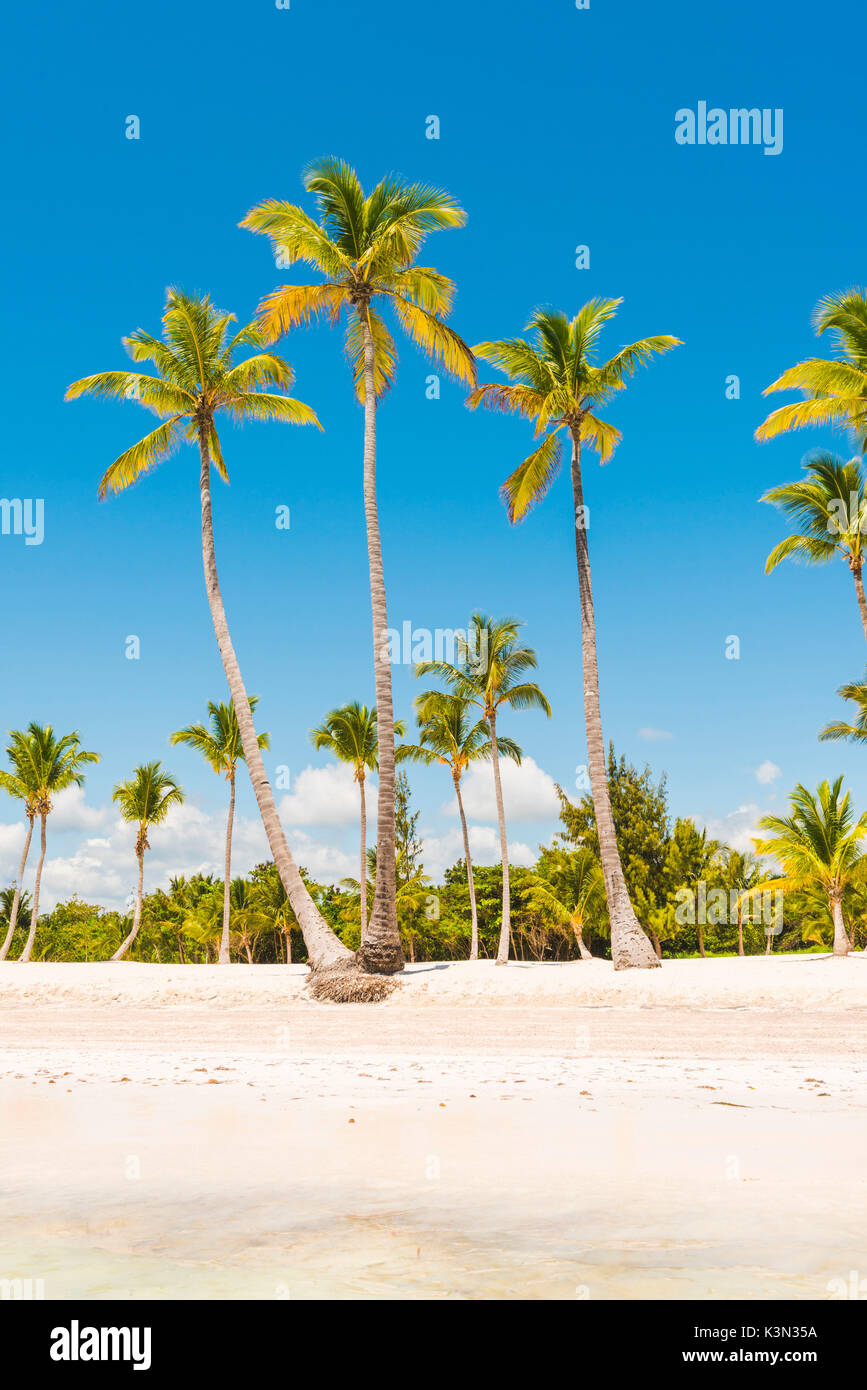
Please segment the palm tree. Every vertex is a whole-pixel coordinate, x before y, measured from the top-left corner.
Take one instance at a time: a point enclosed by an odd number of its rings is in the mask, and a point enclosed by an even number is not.
[[[304,189],[316,197],[318,220],[296,205],[271,199],[250,210],[240,225],[269,237],[284,266],[303,262],[316,268],[325,278],[318,285],[283,285],[262,301],[259,310],[264,331],[271,340],[314,317],[334,323],[347,312],[346,345],[358,398],[364,406],[363,486],[371,598],[379,770],[376,848],[381,866],[367,937],[358,954],[368,968],[389,973],[403,969],[395,896],[395,772],[392,686],[388,649],[388,620],[376,491],[377,404],[393,382],[397,361],[396,344],[379,310],[388,304],[401,328],[424,353],[453,377],[470,385],[476,380],[474,356],[466,344],[445,322],[454,298],[455,285],[435,269],[415,264],[428,233],[465,224],[466,216],[452,196],[440,190],[386,176],[367,196],[354,170],[341,160],[326,157],[311,164],[304,174]]]
[[[474,352],[507,374],[512,384],[481,385],[469,395],[468,405],[515,413],[535,422],[535,437],[542,441],[504,483],[501,492],[511,524],[518,523],[543,499],[560,469],[562,429],[571,441],[571,472],[580,609],[588,763],[612,933],[612,959],[616,969],[657,966],[660,962],[633,912],[618,852],[607,779],[599,697],[595,621],[581,465],[582,446],[596,450],[602,464],[611,457],[622,435],[595,412],[626,385],[627,379],[652,356],[679,345],[679,339],[666,335],[647,338],[625,347],[608,361],[597,364],[595,349],[603,325],[615,315],[621,299],[596,299],[589,301],[571,321],[560,312],[537,310],[527,327],[533,334],[533,342],[521,338],[481,343]]]
[[[496,964],[508,963],[510,940],[510,885],[507,838],[500,772],[497,722],[499,709],[505,705],[515,709],[542,709],[549,718],[551,710],[548,700],[537,684],[522,679],[526,672],[536,668],[538,658],[532,649],[519,645],[518,635],[522,622],[509,618],[495,620],[477,612],[471,618],[467,634],[459,644],[456,665],[440,660],[421,662],[416,668],[416,676],[433,674],[451,686],[451,696],[457,696],[479,709],[489,731],[503,875],[502,917]],[[437,691],[431,691],[417,697],[416,706],[420,722],[426,725],[437,718],[449,696]]]
[[[312,970],[321,976],[310,983],[315,992],[335,998],[375,998],[382,990],[354,978],[352,953],[342,944],[317,909],[303,881],[283,831],[272,790],[264,768],[248,698],[230,634],[220,590],[215,553],[211,496],[211,465],[226,482],[228,477],[216,428],[216,416],[222,412],[233,419],[276,420],[299,424],[320,424],[310,407],[283,394],[294,378],[287,362],[270,352],[260,352],[234,363],[238,348],[262,346],[260,328],[250,323],[231,336],[229,327],[235,317],[216,310],[209,297],[191,298],[172,288],[163,317],[163,341],[138,329],[124,342],[134,361],[153,361],[158,375],[111,370],[75,382],[67,391],[68,400],[87,394],[114,399],[131,397],[165,419],[159,427],[121,455],[106,472],[99,487],[100,497],[123,490],[169,455],[185,438],[197,443],[199,452],[203,559],[206,588],[213,625],[238,720],[243,750],[272,854],[303,933]],[[279,388],[275,393],[260,389],[267,386]]]
[[[833,359],[808,359],[787,370],[765,390],[764,395],[787,390],[800,390],[807,398],[802,401],[784,406],[772,412],[755,433],[758,440],[768,440],[790,430],[812,425],[837,425],[849,430],[860,441],[862,453],[867,449],[867,295],[862,287],[822,298],[814,312],[813,323],[817,336],[831,332],[839,349],[839,356]]]
[[[845,956],[850,949],[842,909],[843,896],[858,879],[861,858],[859,843],[867,833],[867,812],[855,821],[849,791],[841,797],[842,775],[831,786],[826,780],[820,784],[815,795],[799,783],[791,795],[791,813],[788,817],[766,816],[759,821],[758,828],[769,833],[763,838],[754,838],[758,854],[771,856],[783,866],[784,876],[755,885],[744,897],[750,897],[768,887],[801,892],[820,887],[826,895],[834,927],[833,956]]]
[[[556,850],[548,853],[543,871],[535,873],[529,877],[523,890],[523,896],[527,906],[558,923],[569,926],[574,933],[581,960],[594,959],[583,939],[584,930],[589,926],[597,925],[607,914],[604,882],[600,862],[589,848],[575,851]]]
[[[725,875],[728,886],[738,892],[737,907],[738,953],[740,957],[744,957],[743,906],[744,900],[743,895],[756,885],[763,876],[754,856],[747,851],[741,852],[729,848],[726,855],[725,866]]]
[[[691,819],[683,818],[676,821],[667,858],[667,870],[673,887],[692,890],[694,903],[698,895],[700,886],[718,867],[720,854],[723,848],[721,842],[709,838],[705,827],[700,831]],[[699,954],[704,959],[707,954],[704,941],[704,914],[698,907],[695,914]]]
[[[853,724],[837,721],[827,724],[818,736],[821,741],[832,741],[843,740],[857,743],[867,742],[867,683],[852,682],[841,686],[837,693],[840,698],[853,702],[856,707]]]
[[[30,894],[22,893],[17,883],[0,891],[0,925],[8,924],[6,940],[7,950],[14,930],[12,924],[14,911],[16,925],[20,923],[25,930],[29,928],[30,920]]]
[[[490,759],[492,752],[490,730],[484,719],[473,719],[471,701],[460,695],[444,695],[430,707],[428,719],[419,718],[419,745],[403,744],[396,749],[397,760],[419,762],[429,765],[436,762],[449,768],[455,790],[463,837],[471,913],[471,940],[470,959],[476,961],[479,957],[478,916],[467,823],[461,790],[462,777],[471,763],[483,759]],[[501,736],[498,740],[498,752],[520,764],[523,752],[514,741]]]
[[[20,909],[23,879],[32,839],[34,822],[37,811],[39,789],[35,781],[36,772],[31,759],[28,755],[25,736],[19,732],[12,732],[10,736],[12,740],[6,751],[13,771],[0,771],[0,787],[23,804],[27,827],[10,910],[8,914],[8,928],[0,952],[0,961],[6,960],[16,928]]]
[[[770,573],[782,560],[791,557],[813,564],[826,563],[839,555],[846,561],[853,577],[864,634],[867,640],[867,603],[862,574],[865,557],[864,535],[867,530],[867,478],[857,458],[847,462],[827,452],[816,452],[804,466],[807,478],[771,489],[759,500],[777,505],[799,530],[776,545],[766,560],[765,573]]]
[[[111,959],[115,961],[122,959],[135,940],[138,933],[141,917],[143,889],[144,853],[149,848],[148,833],[150,826],[162,823],[173,806],[183,804],[184,791],[163,768],[158,760],[136,768],[131,779],[115,786],[112,799],[119,804],[122,819],[137,824],[138,831],[134,850],[138,861],[138,877],[135,907],[131,930]]]
[[[210,727],[200,723],[189,726],[172,734],[169,739],[172,745],[183,744],[191,746],[204,757],[214,772],[225,777],[230,787],[225,850],[224,891],[222,932],[218,963],[230,963],[229,943],[231,879],[231,857],[236,785],[237,764],[245,758],[234,700],[230,698],[229,704],[208,702]],[[263,750],[269,749],[269,734],[257,734],[257,746]],[[258,696],[249,696],[249,707],[252,716],[258,702]]]
[[[29,933],[19,961],[28,962],[31,958],[38,921],[41,880],[46,852],[47,818],[53,809],[52,797],[61,791],[73,786],[81,788],[86,781],[83,768],[100,760],[100,754],[81,749],[78,731],[56,738],[52,727],[31,722],[25,731],[12,731],[7,754],[19,773],[22,788],[26,788],[40,822],[40,855],[35,876]],[[28,835],[25,849],[30,848]]]
[[[377,711],[355,702],[329,711],[322,725],[310,731],[310,738],[317,750],[327,749],[340,760],[352,766],[360,794],[360,868],[363,890],[360,895],[361,909],[361,947],[366,946],[368,929],[367,892],[366,888],[367,840],[365,782],[366,770],[378,772]],[[402,738],[406,732],[403,721],[392,721],[393,734]]]

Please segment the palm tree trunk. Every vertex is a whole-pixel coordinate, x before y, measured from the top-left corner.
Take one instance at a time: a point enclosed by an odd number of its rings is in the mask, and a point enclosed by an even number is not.
[[[22,964],[30,961],[35,938],[38,919],[41,878],[46,852],[46,828],[47,816],[44,812],[40,817],[41,823],[40,848],[41,850],[36,872],[34,887],[30,926],[25,946],[19,959]]]
[[[0,952],[0,961],[5,960],[9,951],[17,924],[23,885],[23,878],[32,838],[34,820],[34,816],[28,816],[28,827],[19,866],[14,897],[10,917],[9,927]]]
[[[841,899],[834,894],[830,899],[830,903],[834,926],[834,937],[833,952],[834,956],[846,956],[849,951],[849,941],[843,917]]]
[[[230,963],[230,928],[231,906],[231,855],[236,786],[234,768],[230,776],[230,799],[227,823],[225,854],[223,917],[222,931],[218,963]]]
[[[361,894],[360,898],[361,928],[360,942],[362,946],[366,945],[368,922],[367,886],[367,852],[366,839],[367,835],[365,783],[363,768],[359,777],[360,795],[360,882]]]
[[[137,848],[138,870],[138,878],[136,898],[132,927],[129,933],[110,960],[117,961],[123,959],[137,937],[141,920],[143,892],[144,848]]]
[[[496,960],[497,965],[507,964],[509,957],[510,935],[510,879],[504,806],[500,774],[495,711],[486,712],[491,735],[491,750],[500,843],[503,881],[501,927]]]
[[[704,925],[699,917],[697,925],[698,937],[698,945],[699,953],[701,958],[706,958],[706,952],[704,944]]]
[[[740,902],[738,904],[738,916],[737,920],[738,932],[738,955],[742,958],[745,954],[744,946],[743,917],[742,906]]]
[[[858,603],[865,639],[867,641],[867,597],[866,599],[861,566],[852,569],[855,584]]]
[[[404,963],[396,911],[394,723],[391,672],[388,648],[388,620],[376,492],[376,423],[375,352],[364,305],[359,305],[358,314],[364,346],[364,418],[363,485],[372,618],[378,749],[377,870],[373,905],[367,935],[358,954],[363,965],[371,971],[388,974],[402,971]]]
[[[572,925],[578,948],[580,959],[584,961],[593,959],[592,953],[589,950],[583,940],[583,924],[573,922]]]
[[[479,957],[478,920],[476,898],[468,834],[468,828],[460,788],[460,776],[453,776],[455,786],[463,836],[471,913],[471,941],[470,960],[477,961]]]
[[[656,932],[650,927],[650,935],[654,949],[658,959],[662,959],[661,943]]]
[[[637,920],[629,898],[619,854],[609,795],[599,697],[597,652],[587,529],[584,520],[583,490],[580,466],[580,441],[573,430],[571,471],[573,491],[576,552],[580,606],[585,717],[588,765],[601,860],[610,920],[612,961],[615,969],[660,967],[660,963],[649,940]]]
[[[203,562],[207,595],[215,633],[229,687],[234,703],[247,766],[272,855],[304,938],[312,971],[348,969],[352,965],[353,953],[342,943],[320,915],[304,883],[287,842],[264,766],[246,691],[229,632],[219,585],[214,545],[210,480],[210,457],[207,433],[203,426],[199,434],[201,463],[200,482]]]

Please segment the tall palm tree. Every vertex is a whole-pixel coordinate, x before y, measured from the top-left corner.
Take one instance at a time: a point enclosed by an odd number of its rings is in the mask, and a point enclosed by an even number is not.
[[[850,949],[842,909],[843,896],[860,879],[860,842],[867,833],[867,812],[856,821],[849,791],[841,797],[842,775],[831,785],[823,780],[814,795],[799,783],[791,795],[791,814],[786,817],[767,815],[759,821],[758,828],[769,833],[753,840],[758,854],[772,856],[783,868],[785,877],[756,884],[745,896],[753,896],[767,887],[803,892],[820,887],[826,895],[834,927],[833,955],[845,956]]]
[[[195,749],[208,763],[217,775],[222,775],[229,783],[230,790],[225,849],[222,933],[219,954],[219,963],[230,963],[229,941],[231,900],[231,856],[235,801],[237,764],[245,758],[234,700],[230,698],[229,704],[208,702],[210,727],[200,722],[173,733],[170,737],[171,745],[185,744]],[[257,734],[258,749],[267,750],[270,746],[268,733]],[[258,696],[249,696],[249,706],[252,715],[258,703]]]
[[[597,298],[586,303],[571,321],[562,313],[539,309],[526,327],[534,334],[531,342],[521,338],[482,343],[474,349],[477,355],[507,374],[512,384],[481,385],[468,397],[468,405],[518,414],[535,423],[535,437],[542,441],[508,478],[500,491],[511,523],[518,523],[543,499],[560,469],[561,429],[571,443],[571,475],[580,608],[587,756],[612,931],[612,959],[616,969],[657,966],[660,962],[633,912],[618,851],[607,779],[599,697],[596,633],[581,465],[582,447],[595,449],[602,464],[611,457],[622,435],[595,412],[626,386],[628,378],[655,355],[679,345],[679,340],[668,335],[649,337],[624,347],[612,359],[596,363],[596,344],[604,324],[614,316],[622,300]]]
[[[830,295],[821,300],[814,311],[813,324],[818,337],[830,331],[839,349],[839,356],[832,359],[808,359],[787,370],[764,391],[765,396],[778,391],[800,390],[807,399],[774,410],[756,431],[756,439],[768,440],[790,430],[812,425],[840,425],[859,440],[862,453],[867,451],[867,294],[863,288],[854,288],[837,295]]]
[[[100,754],[82,749],[77,730],[57,739],[52,727],[31,722],[25,731],[13,731],[10,735],[10,746],[7,752],[14,766],[21,769],[20,780],[29,791],[35,811],[40,820],[40,855],[35,876],[29,932],[19,961],[28,962],[31,958],[38,921],[41,880],[46,853],[47,819],[53,808],[52,796],[72,786],[81,788],[85,782],[84,767],[100,760]]]
[[[367,944],[368,922],[366,879],[367,859],[367,832],[365,786],[366,771],[379,772],[377,725],[377,710],[355,702],[329,711],[322,724],[310,731],[310,737],[316,749],[330,751],[340,760],[352,766],[360,794],[360,819],[361,943],[362,948]],[[394,736],[403,737],[406,731],[403,721],[392,721]]]
[[[131,779],[115,786],[112,799],[118,803],[122,820],[137,824],[138,830],[135,846],[138,868],[136,900],[131,930],[111,959],[117,961],[123,958],[137,937],[141,918],[143,890],[144,854],[149,847],[148,831],[151,826],[162,823],[173,806],[183,804],[184,792],[171,775],[163,770],[160,761],[155,761],[136,768]]]
[[[475,612],[457,652],[457,665],[440,660],[422,662],[416,666],[416,676],[434,675],[446,682],[452,696],[457,696],[479,709],[489,731],[503,875],[502,917],[496,964],[508,963],[510,940],[510,881],[505,816],[501,783],[497,724],[500,707],[507,706],[516,709],[541,709],[550,718],[550,704],[537,684],[525,681],[523,676],[538,665],[533,649],[519,645],[518,637],[521,621],[509,618],[497,620]],[[429,691],[417,697],[416,706],[420,720],[424,725],[437,718],[447,696],[438,691]]]
[[[867,742],[867,683],[852,682],[841,686],[837,693],[841,698],[853,702],[856,708],[854,715],[854,722],[836,721],[827,724],[818,736],[821,741],[832,741],[843,740],[858,743]]]
[[[363,486],[370,585],[379,762],[377,845],[380,870],[367,937],[359,956],[369,968],[389,973],[403,969],[395,896],[395,774],[392,684],[388,650],[388,619],[376,490],[377,404],[393,382],[397,361],[396,345],[380,310],[387,306],[412,341],[447,373],[467,384],[475,383],[475,361],[469,347],[446,323],[456,288],[444,274],[415,263],[428,234],[439,229],[463,226],[467,216],[450,194],[424,185],[406,184],[392,175],[382,179],[367,196],[354,170],[339,158],[323,158],[310,165],[303,176],[305,190],[315,196],[318,220],[294,204],[271,199],[251,209],[240,225],[268,236],[286,266],[302,261],[324,275],[322,283],[280,286],[259,305],[261,325],[270,341],[314,317],[336,323],[345,311],[347,318],[346,346],[358,398],[364,406]]]
[[[804,466],[807,475],[805,479],[770,489],[760,500],[776,505],[799,529],[776,546],[766,560],[765,573],[770,573],[783,560],[791,557],[812,564],[826,563],[839,555],[845,560],[853,577],[864,634],[867,640],[867,603],[862,573],[865,560],[865,533],[867,529],[867,477],[857,457],[847,462],[827,452],[816,452]]]
[[[522,892],[527,906],[558,923],[569,926],[575,936],[581,960],[594,959],[582,936],[587,926],[598,926],[607,915],[604,881],[599,861],[590,849],[584,848],[576,851],[554,850],[547,855],[543,872],[536,872],[528,878]]]
[[[271,851],[303,932],[312,970],[322,975],[311,987],[334,998],[376,997],[377,989],[342,977],[353,974],[353,954],[342,944],[320,914],[303,881],[283,831],[272,790],[264,768],[248,698],[230,634],[220,590],[215,553],[211,495],[211,466],[228,482],[215,419],[223,413],[234,420],[274,420],[319,426],[312,408],[284,394],[294,379],[289,364],[271,352],[256,352],[245,360],[234,360],[241,347],[261,348],[261,330],[253,323],[231,334],[233,315],[218,312],[208,297],[191,298],[172,288],[164,311],[162,341],[138,329],[124,342],[134,361],[153,361],[157,375],[133,371],[109,371],[76,381],[67,391],[67,400],[87,395],[118,399],[130,397],[165,419],[159,427],[121,455],[102,476],[99,497],[125,489],[169,455],[185,438],[198,446],[203,558],[206,589],[214,630],[238,720],[244,754]]]
[[[489,727],[484,719],[473,719],[474,707],[466,697],[459,695],[444,695],[431,706],[426,720],[418,716],[419,743],[415,745],[404,744],[395,749],[398,761],[408,760],[429,765],[436,762],[448,767],[452,777],[461,824],[466,863],[471,915],[471,937],[470,960],[479,959],[478,916],[467,823],[461,789],[462,778],[470,764],[479,760],[492,758],[492,746]],[[513,740],[499,736],[498,753],[520,764],[523,752]]]
[[[26,825],[25,839],[19,864],[11,906],[8,916],[8,928],[0,952],[0,961],[6,960],[17,925],[20,909],[23,880],[30,848],[37,809],[39,790],[36,780],[36,769],[26,750],[25,737],[21,732],[11,732],[11,742],[6,751],[13,771],[0,771],[0,787],[13,797],[23,803]]]

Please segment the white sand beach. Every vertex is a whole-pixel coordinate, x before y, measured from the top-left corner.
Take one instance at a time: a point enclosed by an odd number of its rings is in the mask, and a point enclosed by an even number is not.
[[[867,961],[860,954],[843,961],[816,956],[666,962],[662,971],[615,973],[607,963],[543,965],[464,963],[410,967],[389,1000],[375,1006],[318,1004],[305,998],[302,967],[10,964],[0,969],[0,1279],[42,1279],[45,1298],[389,1298],[409,1299],[828,1298],[852,1270],[867,1270],[867,1108],[862,1061],[867,1043]]]

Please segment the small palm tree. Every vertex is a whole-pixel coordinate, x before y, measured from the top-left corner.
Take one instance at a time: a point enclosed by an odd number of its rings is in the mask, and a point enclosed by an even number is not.
[[[738,955],[742,958],[745,954],[744,946],[743,915],[744,895],[758,883],[763,876],[754,855],[747,851],[741,852],[729,848],[725,858],[725,877],[727,886],[738,892],[737,907]]]
[[[270,341],[314,317],[336,323],[345,311],[347,318],[346,346],[358,398],[364,405],[363,486],[371,598],[379,771],[377,829],[377,847],[381,870],[361,960],[370,968],[391,974],[404,968],[397,917],[395,865],[395,774],[392,684],[388,652],[388,620],[376,492],[377,404],[393,383],[397,360],[396,344],[379,310],[387,306],[410,339],[449,374],[468,385],[475,382],[475,361],[469,347],[446,323],[456,289],[451,281],[433,268],[415,264],[424,242],[432,231],[463,226],[466,214],[448,193],[421,184],[408,185],[392,175],[380,181],[367,196],[354,170],[340,159],[326,158],[311,163],[304,176],[304,189],[316,197],[318,220],[296,205],[271,199],[250,210],[240,225],[268,236],[285,267],[303,262],[316,268],[325,278],[315,285],[282,285],[260,304],[260,321]]]
[[[170,735],[170,744],[186,744],[199,752],[217,775],[222,775],[229,783],[230,790],[225,849],[223,919],[219,958],[219,963],[230,963],[229,941],[230,923],[231,861],[237,766],[245,758],[234,700],[230,699],[229,704],[208,702],[210,725],[194,724]],[[269,734],[262,733],[257,736],[257,745],[262,751],[269,748]],[[249,704],[251,716],[258,703],[258,696],[249,696]]]
[[[489,731],[503,875],[502,919],[496,964],[507,964],[509,957],[510,935],[510,881],[505,816],[501,784],[497,724],[499,709],[505,705],[515,709],[541,709],[550,718],[550,704],[537,684],[522,678],[537,666],[536,652],[520,645],[518,635],[522,622],[509,618],[495,620],[476,612],[472,617],[465,637],[459,644],[456,665],[440,660],[422,662],[416,668],[416,676],[435,675],[449,684],[451,696],[456,695],[479,709]],[[447,696],[436,690],[417,697],[416,706],[420,723],[426,724],[438,718]]]
[[[539,309],[527,325],[534,337],[482,343],[474,349],[477,355],[507,374],[512,384],[481,385],[468,396],[468,405],[517,414],[535,423],[535,438],[542,441],[505,482],[500,490],[511,523],[518,523],[545,497],[560,468],[562,430],[571,443],[571,475],[580,607],[588,765],[612,930],[612,957],[615,968],[658,966],[658,959],[632,908],[619,856],[607,779],[599,697],[597,648],[587,528],[580,455],[584,446],[596,451],[602,464],[611,457],[622,435],[597,413],[651,357],[679,345],[679,340],[668,335],[650,337],[625,347],[608,361],[596,362],[596,345],[604,324],[615,315],[621,299],[592,299],[570,320],[562,313]]]
[[[40,855],[35,876],[29,932],[19,960],[26,963],[31,959],[38,921],[41,880],[46,853],[47,819],[53,808],[52,797],[71,786],[82,787],[86,781],[84,767],[100,760],[100,754],[82,749],[77,730],[57,739],[52,727],[31,722],[25,731],[11,731],[7,755],[15,768],[22,790],[26,790],[25,808],[29,803],[40,820]],[[19,886],[24,871],[22,862],[19,875]],[[29,835],[24,848],[29,849]]]
[[[361,911],[361,947],[367,945],[368,913],[366,884],[367,836],[365,785],[366,771],[379,772],[377,725],[377,711],[355,702],[329,711],[322,725],[310,731],[310,737],[316,749],[330,751],[340,760],[352,766],[360,794],[360,868],[363,890],[360,895]],[[395,736],[404,737],[406,725],[397,719],[392,725]]]
[[[30,910],[30,895],[21,891],[17,883],[0,891],[0,927],[7,923],[7,930],[6,943],[11,942],[11,933],[15,931],[12,924],[14,911],[16,925],[20,924],[26,931],[29,927],[31,915]]]
[[[593,958],[583,939],[583,933],[589,927],[599,928],[608,917],[604,881],[600,863],[591,850],[585,848],[572,852],[557,850],[548,853],[543,872],[533,873],[527,880],[522,892],[526,906],[559,924],[570,926],[575,936],[580,958],[587,961]]]
[[[100,497],[126,489],[168,456],[185,439],[198,446],[203,558],[206,588],[213,625],[239,725],[243,749],[269,845],[302,930],[313,970],[331,970],[334,991],[340,992],[339,974],[351,969],[352,957],[320,914],[305,885],[285,837],[261,755],[244,682],[232,642],[220,590],[215,553],[211,493],[211,467],[229,481],[216,426],[216,417],[228,415],[232,420],[275,420],[304,425],[319,425],[312,408],[284,394],[294,379],[289,363],[270,352],[257,352],[242,361],[235,360],[238,349],[262,346],[261,332],[253,323],[232,334],[233,315],[219,312],[207,297],[191,298],[172,288],[164,311],[162,341],[138,329],[124,343],[135,362],[153,361],[157,375],[126,371],[108,371],[76,381],[67,391],[67,400],[87,395],[116,399],[131,398],[165,419],[159,427],[122,454],[105,473],[99,488]]]
[[[112,799],[119,804],[121,818],[138,826],[135,849],[138,865],[138,878],[134,914],[131,930],[111,959],[115,961],[123,958],[137,937],[141,918],[143,890],[144,855],[149,846],[148,831],[151,826],[162,823],[173,806],[183,804],[184,791],[163,768],[158,760],[136,768],[131,779],[115,786]]]
[[[25,837],[12,899],[6,919],[8,926],[0,952],[0,961],[6,960],[17,925],[22,898],[23,878],[29,853],[37,810],[39,789],[35,780],[36,773],[21,734],[11,733],[12,741],[6,751],[13,771],[0,770],[0,787],[23,804],[26,823]]]
[[[794,429],[812,425],[837,425],[849,430],[860,441],[862,453],[867,449],[867,294],[863,288],[854,288],[841,294],[824,297],[815,308],[813,323],[818,337],[831,331],[839,350],[839,356],[833,359],[808,359],[787,370],[764,391],[765,396],[778,391],[798,390],[804,393],[806,400],[784,406],[772,412],[756,432],[756,439],[767,440]]]
[[[419,718],[419,745],[400,745],[396,750],[397,761],[409,760],[429,765],[436,762],[449,768],[455,790],[463,837],[471,913],[471,936],[470,959],[474,961],[479,959],[478,916],[467,823],[461,789],[462,777],[471,763],[492,758],[492,746],[489,727],[484,719],[473,719],[474,705],[462,695],[442,695],[440,699],[431,705],[427,719]],[[498,753],[520,764],[523,752],[514,741],[500,736],[498,740]]]
[[[791,795],[791,814],[787,817],[765,816],[758,823],[759,829],[768,832],[763,838],[755,838],[754,843],[759,854],[772,856],[784,869],[784,877],[757,884],[743,896],[748,898],[768,887],[802,892],[821,887],[826,895],[834,928],[833,955],[845,956],[850,949],[842,909],[843,896],[859,880],[862,872],[860,842],[867,833],[867,812],[856,821],[849,791],[841,796],[842,775],[831,785],[823,780],[814,795],[799,783]]]
[[[805,479],[771,489],[760,499],[777,506],[799,529],[776,546],[766,560],[765,573],[769,573],[786,558],[795,558],[810,564],[826,563],[839,556],[846,562],[853,577],[864,634],[867,640],[867,604],[862,573],[865,560],[864,536],[867,531],[867,478],[858,458],[846,462],[828,452],[816,452],[804,466],[807,474]]]

